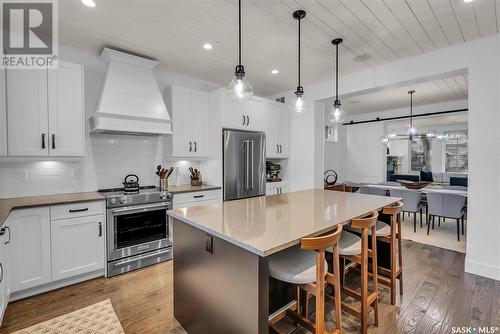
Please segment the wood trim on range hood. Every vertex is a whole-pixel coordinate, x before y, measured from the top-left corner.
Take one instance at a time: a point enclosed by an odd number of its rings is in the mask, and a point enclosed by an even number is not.
[[[101,54],[101,60],[107,64],[107,70],[96,112],[90,117],[91,132],[100,133],[131,134],[151,135],[172,134],[171,119],[152,70],[159,63],[155,61],[108,48],[104,48]]]

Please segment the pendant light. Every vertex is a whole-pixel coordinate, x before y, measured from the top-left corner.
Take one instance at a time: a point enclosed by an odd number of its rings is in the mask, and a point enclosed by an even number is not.
[[[239,43],[238,47],[239,59],[238,65],[236,66],[234,75],[232,80],[227,89],[228,94],[235,100],[243,100],[251,98],[253,95],[253,89],[251,85],[245,75],[244,67],[241,63],[241,4],[241,0],[238,1],[239,13],[238,19],[239,21]]]
[[[408,128],[408,135],[412,136],[413,135],[417,134],[417,129],[413,124],[413,95],[415,92],[415,90],[411,90],[407,92],[410,96],[410,122]]]
[[[301,85],[301,29],[300,21],[306,16],[306,12],[303,10],[298,10],[293,13],[293,18],[298,21],[298,84],[297,89],[295,92],[296,97],[291,106],[290,106],[293,111],[298,115],[302,115],[306,113],[308,109],[308,107],[303,97],[304,91]]]
[[[338,82],[339,66],[339,44],[343,43],[343,38],[337,38],[332,41],[332,43],[336,48],[336,65],[335,80],[336,98],[333,106],[329,114],[329,123],[339,123],[343,121],[345,116],[345,112],[342,107],[338,94],[339,88]]]

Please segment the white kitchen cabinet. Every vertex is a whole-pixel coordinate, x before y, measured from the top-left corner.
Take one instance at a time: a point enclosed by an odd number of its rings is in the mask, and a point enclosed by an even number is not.
[[[199,157],[208,157],[208,108],[209,98],[208,93],[202,92],[180,87],[173,86],[168,88],[166,92],[168,107],[172,113],[173,128],[172,149],[172,156],[180,158]]]
[[[49,141],[49,155],[54,156],[84,156],[85,146],[83,99],[83,70],[82,65],[64,62],[60,61],[57,69],[48,70],[48,85]]]
[[[289,154],[289,148],[290,116],[289,111],[285,104],[273,101],[269,101],[265,117],[266,129],[266,158],[287,158]]]
[[[0,229],[0,325],[1,325],[10,296],[10,262],[10,231],[6,227],[5,223]]]
[[[173,201],[173,208],[182,208],[187,207],[221,202],[221,189],[215,189],[213,190],[208,190],[202,191],[181,193],[179,194],[174,194]]]
[[[58,69],[44,70],[7,70],[6,75],[7,115],[7,152],[9,156],[84,156],[84,119],[83,96],[83,66],[60,61]]]
[[[13,156],[46,156],[49,154],[48,131],[48,107],[47,70],[7,70],[6,75],[7,115],[8,149],[8,155]]]
[[[104,247],[104,215],[91,216],[53,221],[51,223],[51,250],[52,272],[52,280],[59,280],[103,269],[105,256]]]
[[[266,195],[272,195],[281,194],[289,192],[289,187],[288,183],[284,182],[269,182],[267,183],[266,184]]]
[[[253,131],[264,131],[264,120],[266,105],[265,100],[257,97],[255,97],[249,100],[237,101],[233,100],[230,96],[226,95],[225,98],[225,109],[223,115],[223,125],[225,128],[246,130]]]
[[[4,156],[7,155],[7,128],[6,107],[6,101],[5,78],[5,70],[2,68],[0,68],[0,156]]]
[[[50,229],[49,206],[22,209],[18,209],[11,212],[7,220],[11,232],[10,251],[12,260],[10,264],[11,272],[11,291],[14,292],[36,287],[51,281],[51,240]]]

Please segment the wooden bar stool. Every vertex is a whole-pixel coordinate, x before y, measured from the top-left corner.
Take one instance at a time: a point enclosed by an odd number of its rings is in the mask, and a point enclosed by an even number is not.
[[[336,316],[335,323],[336,328],[332,333],[341,333],[341,311],[339,261],[339,251],[338,246],[340,235],[342,231],[342,225],[337,225],[337,229],[334,233],[324,236],[309,238],[302,238],[300,248],[294,247],[285,250],[270,256],[268,263],[270,276],[282,281],[296,285],[296,302],[269,320],[269,328],[271,333],[280,333],[276,327],[276,323],[288,315],[307,329],[317,334],[325,334],[325,321],[324,317],[325,295],[325,283],[333,285],[335,290],[335,295],[334,299]],[[307,318],[307,312],[301,312],[300,295],[301,288],[309,294],[316,296],[316,304],[315,321],[313,322]],[[328,264],[325,258],[325,250],[330,247],[333,251],[333,268],[334,274],[328,273]]]
[[[376,245],[376,226],[378,214],[375,210],[369,216],[351,220],[350,225],[351,228],[360,231],[361,238],[352,233],[346,232],[342,234],[340,242],[340,256],[344,261],[343,272],[346,273],[352,268],[358,266],[361,273],[361,294],[345,286],[345,282],[343,282],[342,291],[351,297],[361,301],[361,308],[359,310],[348,304],[342,302],[342,309],[361,320],[361,333],[367,333],[369,312],[370,305],[374,312],[374,325],[378,328],[378,287],[377,260],[377,252],[375,247],[370,251],[368,241],[370,237],[372,245]],[[373,283],[373,291],[369,294],[368,287],[368,277],[372,275]],[[369,267],[368,258],[372,257],[372,264],[371,273],[369,273]],[[345,260],[350,260],[349,264],[345,267]],[[356,245],[361,244],[361,247]]]
[[[390,270],[382,267],[378,267],[378,282],[390,287],[391,293],[391,304],[396,305],[396,282],[399,278],[400,291],[400,295],[403,295],[402,253],[401,238],[401,220],[398,218],[403,206],[403,202],[396,202],[395,204],[383,208],[382,213],[390,216],[390,223],[388,224],[381,221],[377,221],[376,226],[377,241],[388,243],[390,248]]]

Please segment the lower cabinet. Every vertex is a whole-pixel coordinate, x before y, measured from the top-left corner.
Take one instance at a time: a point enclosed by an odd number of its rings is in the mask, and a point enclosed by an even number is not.
[[[192,206],[209,204],[221,202],[221,189],[216,189],[214,190],[208,190],[204,191],[192,192],[178,194],[174,194],[173,201],[173,208],[183,208]]]
[[[266,195],[273,195],[285,193],[289,192],[289,187],[288,183],[280,182],[270,182],[266,184]]]
[[[15,292],[31,288],[42,285],[51,281],[50,229],[50,225],[49,206],[15,210],[10,214],[7,223],[10,228],[11,237],[10,246],[10,265],[11,291]]]
[[[14,299],[27,296],[52,289],[52,284],[57,287],[64,286],[65,279],[72,279],[71,283],[85,279],[84,273],[92,275],[100,270],[104,270],[105,260],[105,219],[103,203],[93,202],[66,205],[46,206],[13,210],[7,219],[6,223],[10,230],[7,234],[10,239],[8,244],[10,253],[9,257],[10,285]],[[88,216],[79,215],[82,205],[86,206]],[[0,255],[1,262],[4,255]]]
[[[59,280],[90,272],[104,268],[104,225],[105,220],[103,215],[53,221],[51,223],[51,240],[52,280]]]
[[[9,231],[4,224],[4,226],[0,227],[0,325],[1,325],[10,296],[10,251],[9,240],[10,236]]]

